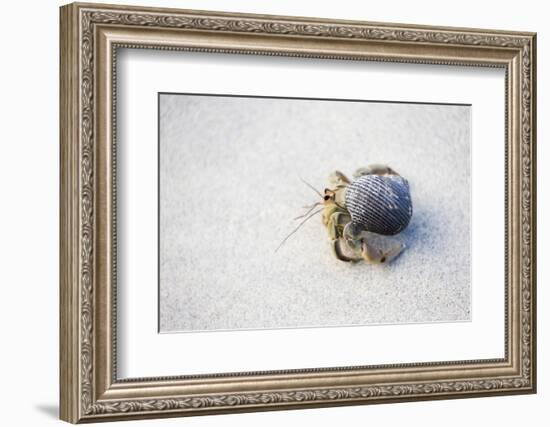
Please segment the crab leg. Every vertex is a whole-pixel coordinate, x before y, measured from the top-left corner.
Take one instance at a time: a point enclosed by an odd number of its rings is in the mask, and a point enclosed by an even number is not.
[[[399,255],[405,247],[405,245],[401,243],[396,244],[388,251],[382,251],[376,248],[364,239],[363,238],[361,246],[361,254],[364,259],[369,262],[374,263],[385,263],[389,262]]]
[[[358,255],[354,257],[345,253],[343,249],[343,240],[342,238],[344,225],[350,222],[350,218],[348,214],[340,211],[335,211],[329,217],[327,223],[327,228],[329,236],[329,240],[331,243],[331,247],[336,258],[342,261],[349,262],[353,262],[361,260],[361,256]]]

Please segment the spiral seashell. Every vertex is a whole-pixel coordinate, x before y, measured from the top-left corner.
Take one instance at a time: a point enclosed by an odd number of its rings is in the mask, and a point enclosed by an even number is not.
[[[399,175],[382,175],[371,174],[361,176],[350,183],[346,190],[345,199],[346,207],[350,213],[353,222],[359,224],[367,231],[383,235],[394,235],[405,229],[409,223],[412,216],[412,204],[408,181]]]

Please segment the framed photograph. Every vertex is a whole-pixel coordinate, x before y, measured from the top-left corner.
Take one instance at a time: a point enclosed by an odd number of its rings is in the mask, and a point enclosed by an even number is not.
[[[252,411],[530,393],[536,390],[536,229],[535,112],[536,52],[535,33],[423,26],[72,3],[61,8],[61,213],[60,354],[61,418],[72,423]]]

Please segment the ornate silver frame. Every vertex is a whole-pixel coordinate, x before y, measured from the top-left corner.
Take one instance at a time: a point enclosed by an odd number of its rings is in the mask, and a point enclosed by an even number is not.
[[[536,274],[535,66],[536,38],[534,33],[418,26],[210,12],[89,4],[72,4],[61,7],[60,135],[61,139],[60,348],[61,419],[74,423],[98,421],[344,405],[527,393],[536,392],[535,286]],[[116,374],[116,258],[115,115],[116,52],[118,47],[144,48],[326,58],[501,67],[506,69],[506,176],[506,256],[506,324],[505,355],[503,359],[266,372],[185,377],[118,380]]]

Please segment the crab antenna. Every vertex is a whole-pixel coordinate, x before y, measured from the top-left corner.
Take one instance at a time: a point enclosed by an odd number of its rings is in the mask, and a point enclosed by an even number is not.
[[[316,203],[310,206],[311,207],[305,207],[308,208],[308,211],[302,215],[299,216],[294,218],[294,220],[297,220],[303,218],[313,211],[314,208],[322,204],[320,203],[322,202],[316,202]]]
[[[311,189],[316,193],[322,198],[323,196],[317,189],[307,182],[302,178],[300,176],[300,180]]]
[[[308,220],[317,214],[321,212],[322,212],[323,208],[322,208],[309,215],[302,221],[300,223],[295,229],[286,236],[275,250],[274,252],[276,253],[292,235],[296,233]]]

